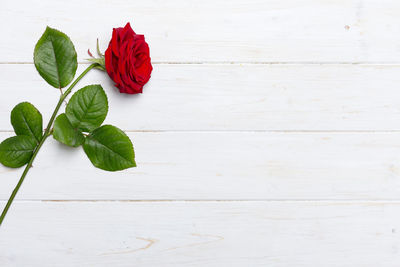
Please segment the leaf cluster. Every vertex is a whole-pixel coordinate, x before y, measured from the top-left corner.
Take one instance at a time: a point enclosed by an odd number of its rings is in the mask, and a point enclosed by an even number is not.
[[[29,163],[35,153],[48,135],[52,134],[55,139],[65,145],[73,147],[82,146],[86,154],[95,167],[109,171],[117,171],[136,166],[134,150],[131,140],[123,131],[112,125],[102,125],[108,113],[108,100],[106,94],[100,84],[86,86],[77,91],[70,99],[66,107],[65,112],[57,116],[54,122],[53,130],[47,129],[43,132],[43,122],[41,113],[31,103],[23,102],[14,107],[11,113],[11,122],[16,135],[5,140],[0,145],[0,163],[8,167],[17,168]],[[57,30],[47,27],[34,49],[34,63],[37,70],[44,80],[53,87],[60,89],[65,87],[71,83],[75,75],[77,67],[77,55],[73,44],[68,36]],[[52,127],[52,120],[48,125]]]

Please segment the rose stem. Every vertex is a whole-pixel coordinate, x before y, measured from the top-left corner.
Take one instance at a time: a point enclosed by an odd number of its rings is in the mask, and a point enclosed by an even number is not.
[[[41,140],[35,149],[33,154],[30,160],[25,168],[19,181],[8,200],[8,201],[0,217],[0,227],[11,205],[29,170],[32,166],[34,160],[40,149],[47,138],[47,137],[51,135],[51,128],[61,106],[63,102],[67,96],[72,90],[77,83],[92,69],[99,64],[95,63],[86,68],[75,80],[69,87],[65,92],[65,93],[60,96],[60,99],[49,121]]]

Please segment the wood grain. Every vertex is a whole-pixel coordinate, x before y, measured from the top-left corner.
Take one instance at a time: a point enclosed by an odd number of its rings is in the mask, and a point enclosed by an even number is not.
[[[18,196],[19,199],[108,199],[148,200],[157,199],[196,199],[200,200],[225,199],[267,199],[276,200],[299,199],[309,200],[328,199],[363,199],[367,200],[386,199],[400,199],[400,133],[277,133],[243,132],[199,132],[145,133],[134,132],[128,134],[134,143],[138,167],[121,172],[110,173],[94,168],[89,161],[81,148],[75,149],[58,144],[51,137],[40,152]],[[15,185],[22,171],[0,167],[0,199],[6,199]],[[10,135],[2,133],[0,139]]]
[[[96,38],[100,39],[102,48],[105,49],[111,36],[112,28],[122,26],[128,21],[132,23],[134,30],[145,35],[150,45],[152,58],[157,62],[307,62],[400,62],[400,52],[398,48],[400,40],[400,15],[400,2],[390,0],[351,0],[347,1],[339,0],[322,1],[314,0],[206,0],[202,1],[172,0],[168,1],[150,0],[115,0],[109,1],[87,0],[56,1],[52,0],[34,0],[27,2],[26,8],[21,8],[21,1],[3,0],[0,12],[0,35],[7,40],[0,43],[0,62],[32,62],[33,46],[37,41],[47,25],[60,29],[69,35],[75,44],[80,61],[87,58],[87,48],[95,49]]]
[[[12,135],[9,113],[18,102],[29,101],[38,107],[47,121],[61,92],[45,84],[32,65],[34,46],[47,25],[65,31],[74,42],[80,63],[85,62],[88,47],[94,52],[96,38],[100,39],[101,50],[106,49],[113,28],[130,21],[135,31],[145,35],[150,45],[154,71],[143,95],[128,96],[119,94],[105,74],[97,71],[89,74],[79,85],[101,83],[108,94],[111,108],[106,121],[127,131],[135,146],[138,168],[112,173],[93,168],[82,150],[64,147],[50,137],[41,151],[0,231],[0,266],[156,266],[164,267],[237,266],[396,267],[400,265],[399,241],[400,183],[400,26],[400,2],[392,0],[235,0],[171,1],[149,0],[68,0],[36,0],[24,1],[2,0],[0,11],[0,141]],[[22,171],[0,166],[0,209],[4,206]],[[81,64],[78,73],[86,66]]]
[[[156,65],[151,82],[145,87],[144,94],[131,96],[119,93],[105,74],[96,70],[92,72],[78,85],[77,89],[88,84],[102,84],[108,95],[111,108],[105,123],[115,124],[124,130],[179,131],[195,130],[222,131],[264,130],[307,131],[383,131],[400,130],[400,98],[396,97],[400,89],[400,65],[247,65],[209,65]],[[12,130],[9,118],[10,111],[20,101],[29,101],[38,107],[47,122],[60,93],[46,84],[37,73],[33,65],[0,65],[0,86],[6,93],[0,99],[0,130]],[[82,71],[85,66],[79,66],[78,73]]]
[[[400,260],[399,247],[399,234],[400,224],[397,219],[400,209],[400,202],[368,202],[364,203],[332,202],[215,202],[202,203],[192,202],[144,203],[96,202],[91,203],[16,202],[7,221],[0,230],[0,265],[5,267],[12,266],[54,266],[158,266],[166,267],[179,266],[195,267],[206,266],[275,266],[279,267],[294,266],[304,267],[321,265],[329,267],[377,266],[384,267],[395,267]]]

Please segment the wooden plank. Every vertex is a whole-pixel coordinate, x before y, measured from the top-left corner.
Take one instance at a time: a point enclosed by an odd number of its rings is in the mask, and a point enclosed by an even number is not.
[[[81,148],[75,149],[58,144],[51,138],[43,147],[18,196],[19,199],[123,199],[133,200],[170,199],[293,199],[366,199],[373,200],[400,199],[400,133],[277,133],[243,132],[208,132],[142,133],[134,132],[129,134],[135,145],[138,168],[112,173],[93,168]],[[7,199],[17,182],[22,170],[0,167],[0,199]],[[1,133],[0,138],[4,139],[10,133]]]
[[[86,59],[88,47],[94,50],[96,38],[100,38],[102,49],[106,48],[113,27],[123,26],[129,20],[138,33],[144,33],[151,47],[152,59],[157,62],[222,62],[243,61],[252,62],[400,62],[400,52],[398,46],[400,39],[400,29],[396,25],[400,25],[400,5],[399,1],[353,0],[346,1],[340,0],[323,1],[313,0],[233,0],[229,1],[221,0],[188,1],[184,0],[159,1],[155,0],[115,0],[105,1],[89,0],[85,1],[77,0],[64,1],[61,6],[58,1],[48,0],[23,1],[3,0],[0,12],[0,34],[4,39],[0,44],[0,62],[32,62],[32,55],[34,46],[47,25],[60,29],[68,34],[75,44],[80,60]]]
[[[77,88],[93,83],[99,83],[103,85],[108,95],[111,109],[105,122],[115,124],[126,130],[255,130],[322,130],[326,131],[351,130],[400,130],[400,101],[398,97],[400,78],[400,65],[214,65],[156,65],[152,79],[145,89],[144,94],[132,96],[118,93],[109,78],[103,73],[96,70],[88,74]],[[49,118],[59,97],[59,91],[46,84],[37,73],[33,65],[0,65],[0,88],[5,92],[0,99],[0,130],[13,130],[9,121],[10,110],[19,102],[29,101],[36,105],[42,113],[46,122]],[[79,73],[86,66],[80,66]]]
[[[5,267],[13,266],[175,266],[195,267],[206,266],[293,266],[306,267],[310,266],[345,267],[361,266],[366,267],[394,267],[400,264],[400,256],[398,246],[400,241],[398,232],[400,228],[398,217],[400,210],[400,203],[376,203],[362,202],[358,203],[314,202],[241,202],[125,203],[105,202],[83,203],[59,203],[17,202],[0,230],[0,265]]]

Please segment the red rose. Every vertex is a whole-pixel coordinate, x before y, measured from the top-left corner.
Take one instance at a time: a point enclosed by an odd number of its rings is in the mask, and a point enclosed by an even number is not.
[[[143,86],[147,83],[150,78],[152,70],[151,59],[149,53],[149,47],[144,38],[144,35],[137,35],[132,29],[129,22],[124,28],[113,28],[112,38],[106,51],[105,52],[105,67],[107,72],[111,79],[115,82],[115,86],[123,93],[133,94],[142,93]]]

